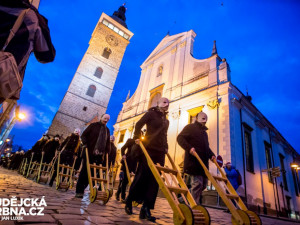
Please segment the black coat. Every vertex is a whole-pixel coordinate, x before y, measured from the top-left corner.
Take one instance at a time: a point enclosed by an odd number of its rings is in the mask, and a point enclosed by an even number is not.
[[[83,144],[87,146],[89,155],[91,157],[93,154],[94,149],[97,142],[97,141],[101,127],[101,126],[105,126],[106,127],[107,137],[105,148],[105,152],[107,155],[110,151],[111,146],[110,143],[110,133],[109,129],[105,125],[100,122],[96,122],[91,124],[86,128],[82,134],[81,139]],[[83,154],[84,159],[85,157],[85,153],[84,151]],[[83,150],[85,151],[85,149]]]
[[[166,153],[168,148],[167,137],[167,131],[169,126],[169,122],[166,117],[166,114],[160,111],[159,111],[158,107],[154,107],[149,109],[147,113],[137,122],[135,128],[134,139],[139,139],[140,137],[142,127],[146,124],[147,128],[145,138],[145,140],[143,140],[145,147],[148,151],[150,156],[159,155]]]
[[[33,161],[35,161],[39,162],[41,160],[41,156],[42,150],[47,141],[47,139],[46,141],[43,137],[42,139],[36,142],[34,146],[33,146],[31,150],[34,154],[33,159]]]
[[[60,146],[58,151],[62,151],[60,156],[60,160],[61,164],[67,164],[70,166],[73,164],[74,156],[79,147],[80,143],[80,136],[73,133],[67,137]]]
[[[195,150],[208,169],[209,167],[208,161],[214,154],[209,147],[208,136],[206,132],[207,128],[196,121],[195,123],[185,126],[177,138],[178,144],[185,150],[184,165],[184,172],[191,175],[200,175],[205,176],[205,173],[202,167],[198,161],[194,156],[189,153],[191,148],[195,148]]]
[[[108,156],[108,159],[109,167],[112,166],[110,165],[114,166],[117,152],[117,149],[115,145],[113,145],[115,144],[111,142],[110,145],[111,143],[111,147],[110,152]]]
[[[52,140],[48,140],[44,147],[43,146],[44,156],[43,161],[46,163],[50,163],[53,158],[55,155],[55,153],[58,148],[60,144],[59,145],[59,141],[54,140],[56,139],[50,139]]]
[[[131,150],[132,152],[132,147],[135,143],[135,141],[133,139],[129,138],[121,149],[121,156],[126,155],[126,161],[128,166],[129,172],[133,172],[135,173],[137,165],[137,160],[135,160],[133,156]],[[125,171],[125,166],[123,160],[121,161],[122,165],[121,170],[124,171]],[[125,150],[127,149],[127,151]],[[125,152],[126,151],[126,154]]]

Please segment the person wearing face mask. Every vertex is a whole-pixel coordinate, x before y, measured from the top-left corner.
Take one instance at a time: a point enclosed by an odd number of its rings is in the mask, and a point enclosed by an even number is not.
[[[55,137],[47,141],[44,147],[43,148],[44,155],[43,160],[43,162],[49,164],[55,155],[55,153],[60,144],[59,142],[60,136],[57,134]]]
[[[166,98],[160,98],[158,102],[158,106],[150,108],[136,124],[133,138],[138,145],[140,141],[141,130],[145,124],[147,127],[145,136],[143,143],[154,164],[158,163],[162,166],[164,166],[165,160],[165,155],[168,151],[167,132],[169,126],[169,122],[166,117],[167,111],[169,107],[169,100]],[[129,193],[126,199],[125,212],[130,215],[132,214],[132,201],[143,202],[140,213],[140,219],[146,219],[150,221],[155,221],[156,218],[151,215],[150,209],[154,209],[154,207],[159,187],[149,167],[146,159],[143,154],[140,159],[136,174],[129,191]]]
[[[105,160],[105,156],[110,153],[111,146],[110,137],[110,132],[106,125],[110,118],[110,115],[104,113],[101,117],[99,122],[92,123],[86,128],[82,134],[81,139],[84,146],[83,149],[83,161],[82,168],[80,172],[76,187],[76,193],[75,197],[79,198],[83,198],[84,191],[88,184],[88,178],[86,160],[85,147],[89,148],[88,149],[89,161],[90,163],[103,164]]]
[[[110,149],[111,147],[108,157],[109,168],[110,167],[112,166],[113,168],[115,164],[116,155],[117,153],[117,149],[115,145],[114,144],[115,138],[112,134],[110,137],[110,142],[111,146]]]
[[[78,149],[80,145],[80,129],[78,128],[76,128],[72,134],[67,137],[59,147],[58,150],[58,152],[62,152],[60,154],[60,164],[64,164],[70,166],[72,166],[74,161],[74,156],[78,150]],[[54,166],[54,168],[55,172],[54,172],[52,177],[49,183],[49,186],[52,186],[54,181],[56,177],[57,160]]]
[[[41,156],[42,150],[46,143],[50,138],[48,135],[44,134],[42,138],[38,141],[37,141],[33,147],[32,146],[31,152],[34,153],[33,158],[32,162],[33,161],[40,162],[41,158]]]
[[[202,200],[202,192],[206,187],[208,181],[204,171],[202,167],[194,155],[195,151],[199,156],[207,168],[209,169],[208,159],[214,160],[215,156],[209,146],[207,131],[208,128],[205,125],[207,121],[207,116],[203,111],[197,114],[195,123],[190,124],[186,125],[177,137],[177,141],[180,146],[185,150],[184,163],[184,173],[190,175],[191,181],[191,193],[195,200],[198,205],[200,205]]]

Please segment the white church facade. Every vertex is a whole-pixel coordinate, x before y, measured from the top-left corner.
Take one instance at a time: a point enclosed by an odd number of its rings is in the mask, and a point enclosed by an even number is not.
[[[121,148],[129,137],[132,137],[135,124],[151,106],[155,106],[160,97],[167,97],[170,101],[168,118],[170,122],[168,133],[169,152],[178,166],[183,160],[184,150],[176,143],[176,138],[185,125],[192,122],[197,112],[204,111],[208,116],[207,124],[210,146],[216,155],[221,155],[225,162],[231,162],[240,172],[243,178],[243,184],[239,187],[238,192],[246,200],[249,207],[261,208],[261,210],[270,213],[289,210],[289,216],[296,218],[299,214],[300,198],[299,194],[300,190],[298,172],[290,167],[291,163],[299,159],[299,155],[289,144],[276,129],[259,111],[252,103],[248,96],[243,95],[241,91],[231,83],[229,64],[217,54],[215,42],[211,57],[201,60],[193,58],[193,43],[196,35],[193,30],[178,34],[164,37],[158,45],[141,66],[141,74],[138,86],[134,94],[123,103],[123,107],[114,126],[117,148]],[[280,177],[271,180],[270,173],[261,171],[272,167],[281,167]],[[212,165],[209,170],[213,173],[218,173]]]

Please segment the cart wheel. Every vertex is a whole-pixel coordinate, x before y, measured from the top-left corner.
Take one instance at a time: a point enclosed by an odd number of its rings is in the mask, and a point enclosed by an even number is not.
[[[210,225],[211,221],[210,215],[206,208],[200,205],[197,205],[192,208],[194,220],[194,225],[195,225],[201,224]]]
[[[250,219],[248,215],[245,211],[238,209],[237,211],[238,213],[242,219],[243,225],[250,225]],[[236,220],[233,216],[232,214],[231,218],[232,222],[233,225],[238,225],[240,224],[239,221]]]
[[[132,204],[132,206],[137,207],[139,204],[139,202],[135,201],[133,201]]]
[[[105,205],[109,200],[109,190],[104,190],[106,191],[98,191],[97,194],[97,200],[98,200],[102,201],[102,205]]]
[[[97,196],[97,187],[94,187],[90,193],[90,202],[92,203],[96,200]]]
[[[178,207],[179,207],[181,211],[184,216],[184,219],[183,219],[178,215],[174,212],[173,215],[173,219],[174,225],[193,225],[194,223],[193,212],[191,208],[188,205],[184,204],[179,204]]]
[[[255,225],[253,224],[257,225],[261,225],[262,223],[261,219],[260,218],[255,212],[249,210],[247,211],[246,212],[250,218],[251,224],[252,225],[252,224]]]

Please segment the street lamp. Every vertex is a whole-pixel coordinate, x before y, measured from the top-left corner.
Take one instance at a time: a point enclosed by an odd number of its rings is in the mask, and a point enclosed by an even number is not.
[[[292,168],[296,169],[300,166],[295,162],[294,162],[290,164]]]
[[[20,121],[25,119],[26,117],[25,113],[20,112],[20,114],[19,112],[16,116],[16,119]]]

